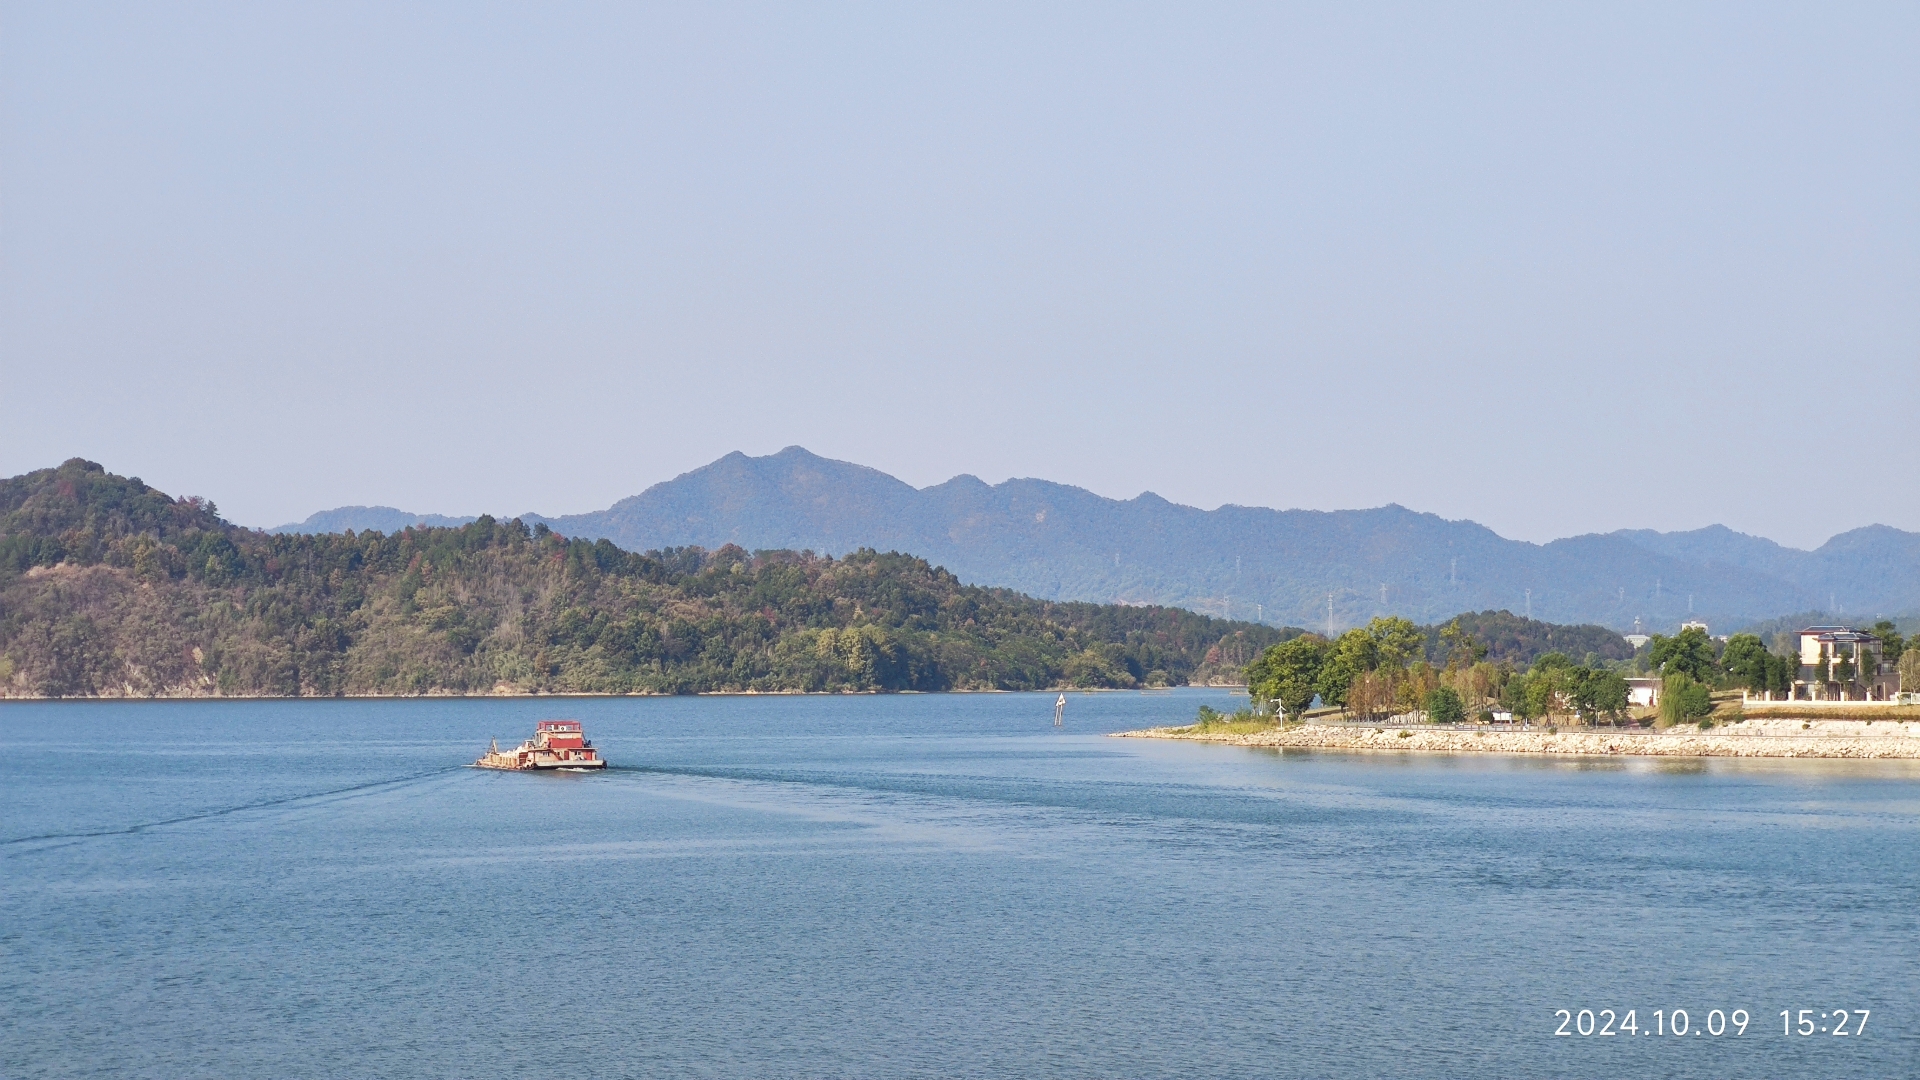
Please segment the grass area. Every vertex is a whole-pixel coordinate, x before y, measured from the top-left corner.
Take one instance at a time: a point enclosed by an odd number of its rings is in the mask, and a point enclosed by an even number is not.
[[[1749,702],[1744,709],[1744,716],[1755,719],[1786,718],[1809,720],[1831,720],[1911,722],[1920,720],[1920,706],[1902,705],[1849,705],[1809,706],[1804,703],[1784,702]]]
[[[1198,722],[1185,728],[1174,729],[1176,734],[1222,734],[1243,735],[1273,730],[1277,725],[1269,718],[1256,717],[1244,719],[1236,719],[1224,715],[1221,719]]]
[[[1203,705],[1199,710],[1196,723],[1185,728],[1175,729],[1178,734],[1225,734],[1244,735],[1270,730],[1277,726],[1273,716],[1256,714],[1249,709],[1242,709],[1232,713],[1223,713]]]

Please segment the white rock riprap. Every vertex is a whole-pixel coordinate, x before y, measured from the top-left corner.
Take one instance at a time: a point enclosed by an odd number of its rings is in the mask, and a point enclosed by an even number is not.
[[[1885,759],[1920,759],[1920,740],[1901,728],[1920,729],[1920,724],[1879,724],[1886,735],[1822,734],[1806,728],[1799,734],[1714,733],[1683,728],[1666,731],[1474,731],[1411,726],[1326,725],[1307,723],[1242,734],[1196,732],[1181,728],[1163,728],[1117,733],[1115,737],[1175,739],[1260,747],[1443,752],[1476,752],[1600,756],[1615,755],[1693,757]]]

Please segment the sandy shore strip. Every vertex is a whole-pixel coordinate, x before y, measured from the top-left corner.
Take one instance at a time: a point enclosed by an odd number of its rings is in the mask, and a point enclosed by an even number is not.
[[[1431,752],[1472,752],[1609,756],[1882,759],[1920,759],[1920,724],[1878,724],[1886,734],[1819,733],[1812,730],[1825,724],[1818,722],[1791,735],[1729,730],[1723,732],[1676,728],[1665,731],[1619,731],[1471,730],[1394,725],[1298,724],[1238,734],[1222,731],[1203,733],[1186,728],[1158,728],[1117,733],[1112,737],[1173,739],[1254,747]]]

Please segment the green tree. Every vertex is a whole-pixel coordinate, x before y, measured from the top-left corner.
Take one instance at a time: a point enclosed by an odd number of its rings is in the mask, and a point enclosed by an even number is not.
[[[1110,646],[1088,648],[1068,658],[1064,666],[1063,675],[1065,681],[1072,686],[1085,689],[1100,688],[1132,688],[1137,682],[1126,668],[1116,649]]]
[[[1488,650],[1461,626],[1461,620],[1457,617],[1440,630],[1440,639],[1447,652],[1445,670],[1449,672],[1466,670],[1485,659]]]
[[[1353,683],[1361,676],[1373,671],[1379,662],[1376,642],[1365,630],[1356,628],[1345,632],[1331,643],[1326,660],[1321,669],[1317,686],[1319,694],[1326,704],[1346,708]]]
[[[1880,620],[1875,623],[1871,630],[1872,634],[1882,641],[1881,659],[1885,663],[1897,665],[1906,650],[1906,639],[1898,632],[1895,623],[1887,620]]]
[[[1424,657],[1426,637],[1419,627],[1404,618],[1384,617],[1371,620],[1367,626],[1347,631],[1333,642],[1319,676],[1318,691],[1327,704],[1348,708],[1354,701],[1354,687],[1365,676],[1378,674],[1379,678],[1368,683],[1363,711],[1372,714],[1383,708],[1403,681],[1408,662]]]
[[[1570,658],[1561,653],[1548,653],[1538,658],[1527,672],[1508,679],[1501,697],[1503,707],[1523,719],[1551,718],[1559,711],[1570,682],[1569,673],[1574,669]]]
[[[1712,639],[1700,627],[1688,627],[1673,637],[1654,635],[1649,647],[1649,658],[1652,670],[1662,675],[1678,673],[1686,675],[1697,682],[1709,685],[1718,680],[1719,668]]]
[[[1503,677],[1500,682],[1498,701],[1501,708],[1522,719],[1531,719],[1538,715],[1533,706],[1530,685],[1535,677],[1530,673],[1513,671],[1503,665],[1501,669]]]
[[[1699,719],[1712,713],[1711,693],[1707,687],[1683,672],[1676,672],[1667,676],[1664,681],[1659,709],[1660,720],[1670,725]]]
[[[1909,649],[1904,651],[1897,669],[1899,674],[1901,690],[1905,692],[1920,692],[1920,649]]]
[[[1430,722],[1438,724],[1450,724],[1463,722],[1465,715],[1464,705],[1458,693],[1450,687],[1441,686],[1431,691],[1426,695],[1425,708]]]
[[[1271,647],[1247,667],[1250,694],[1257,700],[1278,702],[1288,715],[1296,716],[1308,707],[1317,691],[1323,669],[1327,662],[1330,647],[1325,640],[1315,635],[1306,635]]]
[[[1599,713],[1617,721],[1625,715],[1630,703],[1630,688],[1625,677],[1617,672],[1609,670],[1596,672],[1591,697],[1593,705]]]
[[[1798,677],[1800,667],[1797,655],[1793,656],[1770,655],[1768,669],[1768,683],[1766,689],[1769,693],[1791,696],[1793,684]]]
[[[1571,705],[1584,720],[1592,722],[1602,719],[1617,720],[1624,714],[1629,702],[1629,687],[1624,677],[1607,669],[1582,666],[1568,672],[1568,698]]]
[[[1370,621],[1364,631],[1374,644],[1375,667],[1398,671],[1425,655],[1425,635],[1418,626],[1405,618],[1395,617],[1380,617]]]
[[[1772,657],[1759,637],[1752,634],[1736,634],[1728,640],[1722,655],[1722,666],[1742,686],[1756,693],[1765,692],[1769,687],[1774,666]]]
[[[1530,670],[1534,672],[1545,672],[1569,669],[1576,666],[1571,658],[1564,653],[1556,652],[1549,652],[1537,658],[1532,665]]]

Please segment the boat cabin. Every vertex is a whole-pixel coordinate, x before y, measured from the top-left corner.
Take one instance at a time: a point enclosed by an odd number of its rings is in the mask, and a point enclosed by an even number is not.
[[[512,770],[548,770],[553,769],[578,770],[603,768],[605,763],[591,743],[585,739],[581,722],[571,720],[544,720],[537,722],[535,736],[511,751],[501,751],[495,742],[475,764],[479,767]]]

